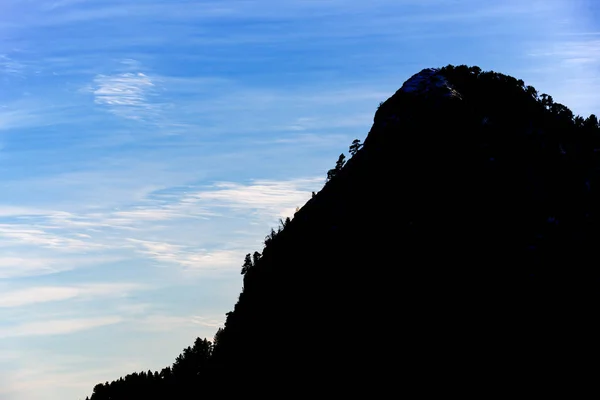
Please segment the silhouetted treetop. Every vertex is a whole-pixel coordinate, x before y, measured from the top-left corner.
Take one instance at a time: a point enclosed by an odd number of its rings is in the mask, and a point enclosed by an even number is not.
[[[345,163],[345,156],[342,152],[339,157],[334,168],[329,170],[327,174],[327,181],[329,181],[335,177],[343,167]]]
[[[354,156],[362,146],[359,139],[354,139],[352,143],[349,148],[349,153],[352,155],[350,156]]]

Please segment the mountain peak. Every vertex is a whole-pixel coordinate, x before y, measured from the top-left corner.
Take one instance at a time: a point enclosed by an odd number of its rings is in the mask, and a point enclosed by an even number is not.
[[[461,96],[452,86],[441,72],[440,68],[427,68],[414,75],[403,84],[399,91],[404,93],[429,95],[433,94],[445,97],[461,98]]]

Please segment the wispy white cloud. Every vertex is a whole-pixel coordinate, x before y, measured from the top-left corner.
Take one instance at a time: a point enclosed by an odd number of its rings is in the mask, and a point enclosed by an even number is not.
[[[25,66],[20,62],[4,54],[0,54],[0,75],[5,74],[16,76],[22,76],[25,69]]]
[[[292,215],[296,207],[301,206],[310,198],[310,193],[323,184],[323,178],[311,178],[285,181],[256,180],[248,184],[221,182],[215,184],[213,190],[201,191],[186,196],[182,201],[210,202],[213,206],[259,212],[272,216],[286,217]]]
[[[97,250],[104,247],[102,244],[87,240],[88,238],[80,236],[80,234],[70,232],[65,235],[52,233],[47,229],[36,228],[13,224],[0,224],[0,238],[4,239],[3,245],[9,244],[20,245],[24,244],[42,247],[56,250],[62,252],[74,252],[72,251],[83,252],[93,250]]]
[[[564,36],[560,35],[550,42],[537,42],[531,44],[531,49],[528,54],[535,62],[537,79],[540,83],[554,86],[551,94],[555,100],[569,106],[576,113],[587,115],[593,113],[600,114],[600,100],[597,95],[600,90],[600,80],[597,73],[597,67],[600,63],[600,40],[594,37],[584,36],[570,37],[566,40]],[[560,75],[560,79],[555,78]]]
[[[205,217],[216,217],[223,214],[222,209],[250,211],[272,220],[277,217],[286,217],[292,215],[296,207],[303,205],[310,197],[310,193],[317,190],[323,185],[323,178],[301,178],[281,181],[269,180],[254,180],[246,183],[224,182],[217,182],[209,186],[189,187],[166,204],[160,204],[164,201],[159,197],[145,205],[140,205],[131,210],[118,211],[114,213],[114,217],[121,218],[127,223],[134,223],[148,220],[157,220],[174,219],[184,217],[190,218]]]
[[[550,43],[543,43],[541,48],[536,51],[532,51],[528,54],[533,57],[549,57],[556,61],[569,65],[574,65],[590,64],[597,65],[600,60],[600,40],[593,38],[582,38],[578,40],[566,40],[554,41]]]
[[[45,10],[54,10],[65,7],[69,7],[77,5],[84,3],[90,2],[90,0],[59,0],[57,1],[48,1],[43,4],[42,5],[42,9]]]
[[[48,98],[49,94],[44,92],[34,96],[28,92],[12,93],[10,100],[4,102],[0,91],[0,130],[9,135],[8,137],[13,143],[17,140],[26,140],[31,137],[11,136],[17,131],[21,132],[33,128],[47,128],[47,135],[38,137],[36,142],[31,144],[31,148],[38,146],[43,146],[50,141],[54,140],[58,143],[62,142],[61,138],[52,137],[52,129],[61,126],[72,126],[84,122],[89,123],[97,120],[92,116],[79,114],[83,108],[72,99],[57,98],[59,93],[52,93],[55,97],[54,101]]]
[[[184,317],[178,316],[154,315],[151,315],[135,320],[135,330],[152,331],[163,331],[182,330],[192,328],[205,327],[214,328],[215,330],[223,324],[222,320],[204,317],[202,316],[186,316]]]
[[[45,275],[140,256],[152,260],[158,265],[179,266],[185,272],[229,271],[237,267],[243,252],[281,218],[289,217],[311,197],[310,193],[319,189],[323,183],[323,178],[304,178],[279,181],[273,180],[256,180],[243,183],[225,182],[152,192],[138,202],[117,209],[108,208],[77,212],[51,211],[18,207],[1,207],[0,236],[4,255],[0,258],[0,278]],[[32,299],[71,299],[100,289],[96,287],[43,288]],[[198,235],[213,236],[221,231],[222,243],[209,245],[198,239]],[[243,226],[257,222],[256,234],[231,231],[234,226]],[[11,295],[21,298],[34,295],[36,290]]]
[[[37,124],[41,122],[41,120],[38,113],[32,111],[30,112],[28,111],[11,109],[6,106],[0,105],[0,131],[21,128],[29,127]]]
[[[4,327],[0,327],[0,338],[18,337],[27,336],[43,336],[50,335],[69,334],[86,330],[103,326],[112,325],[122,322],[123,318],[116,316],[112,317],[83,318],[73,319],[63,319],[39,321]]]
[[[291,135],[287,135],[268,140],[257,139],[254,143],[265,146],[274,145],[281,145],[286,146],[291,145],[297,148],[302,146],[310,148],[338,148],[340,143],[344,143],[348,142],[349,136],[346,134],[320,134],[303,132]],[[299,131],[304,131],[310,129],[306,127],[302,121],[297,124],[293,124],[282,128],[282,130]]]
[[[186,246],[163,242],[155,242],[128,238],[127,240],[135,246],[137,252],[143,255],[151,258],[163,264],[173,264],[181,266],[188,272],[202,272],[208,270],[219,270],[230,269],[239,263],[240,255],[240,250],[215,250],[209,251],[190,246]]]
[[[299,178],[279,181],[273,180],[253,180],[245,183],[219,182],[209,185],[189,185],[183,190],[179,188],[161,188],[155,192],[150,192],[133,204],[116,208],[74,212],[17,207],[0,207],[0,217],[10,218],[10,223],[5,219],[0,225],[0,235],[6,240],[4,244],[20,244],[27,243],[60,250],[87,251],[97,250],[106,247],[102,243],[94,242],[87,228],[133,229],[137,226],[158,221],[217,217],[222,215],[222,208],[253,210],[263,215],[276,216],[290,216],[286,212],[292,207],[300,206],[310,198],[310,192],[319,189],[323,183],[323,178]]]
[[[0,294],[0,308],[20,307],[34,304],[78,299],[85,300],[96,299],[108,297],[121,297],[145,287],[143,285],[130,283],[93,283],[93,284],[70,286],[52,286],[30,287],[18,290],[11,290],[5,291]]]
[[[66,259],[54,258],[49,255],[47,256],[25,254],[25,250],[23,253],[11,255],[4,255],[0,257],[0,279],[27,277],[45,275],[67,271],[73,268],[75,264],[67,262]]]
[[[68,257],[63,254],[39,251],[35,246],[23,246],[23,247],[9,248],[10,252],[4,249],[4,255],[0,257],[0,279],[35,277],[55,274],[95,265],[101,265],[107,263],[123,261],[123,257],[115,254],[96,254],[93,256],[83,253]]]
[[[160,106],[152,102],[151,98],[156,94],[155,83],[149,76],[141,72],[126,72],[113,75],[97,75],[94,80],[91,90],[94,95],[96,104],[104,106],[111,112],[118,116],[135,120],[146,120],[159,110]]]
[[[21,216],[43,215],[47,214],[47,211],[39,209],[15,206],[0,205],[0,218],[4,217]]]
[[[114,309],[120,314],[129,316],[133,316],[148,315],[149,311],[153,307],[151,303],[132,303],[128,304],[118,304]]]
[[[546,2],[534,1],[529,2],[527,7],[516,1],[510,0],[501,5],[489,5],[470,0],[452,4],[439,0],[418,1],[410,0],[395,1],[389,0],[373,0],[367,4],[354,3],[338,0],[325,2],[292,0],[284,3],[270,0],[232,0],[226,3],[211,1],[200,3],[181,3],[175,8],[158,1],[141,1],[130,5],[125,9],[120,1],[86,1],[87,7],[70,8],[64,7],[76,2],[76,0],[56,2],[42,7],[53,11],[60,8],[66,8],[45,21],[39,21],[38,24],[49,25],[89,22],[109,18],[116,18],[134,17],[139,20],[153,19],[186,21],[216,19],[224,21],[233,21],[243,18],[255,18],[260,17],[275,21],[313,17],[325,17],[333,15],[348,15],[368,14],[374,10],[390,9],[395,10],[411,6],[414,14],[420,11],[429,11],[429,15],[439,15],[450,14],[447,18],[458,19],[505,16],[530,11],[535,7],[539,8]]]

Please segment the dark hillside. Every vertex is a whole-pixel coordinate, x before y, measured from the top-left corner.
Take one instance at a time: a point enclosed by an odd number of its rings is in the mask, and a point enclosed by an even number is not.
[[[268,236],[262,256],[249,263],[244,276],[244,288],[205,365],[198,367],[197,396],[214,392],[225,397],[243,395],[276,398],[359,395],[370,398],[388,397],[391,390],[448,392],[449,385],[468,387],[492,381],[501,386],[533,371],[558,371],[581,350],[590,351],[590,340],[597,332],[592,323],[598,295],[598,274],[595,262],[599,236],[599,126],[595,116],[584,119],[515,78],[473,67],[446,67],[439,70],[424,70],[414,76],[376,111],[374,123],[363,146],[345,165],[281,230]]]

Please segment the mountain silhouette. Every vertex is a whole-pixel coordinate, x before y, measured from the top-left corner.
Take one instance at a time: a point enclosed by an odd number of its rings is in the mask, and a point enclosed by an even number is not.
[[[474,67],[450,66],[419,71],[377,109],[372,127],[362,147],[355,147],[351,159],[339,162],[324,187],[298,211],[265,238],[265,248],[244,260],[243,291],[213,342],[199,339],[162,372],[136,374],[114,382],[97,385],[91,399],[199,398],[203,396],[258,396],[270,398],[355,396],[377,398],[416,393],[420,396],[474,392],[484,395],[547,374],[556,374],[592,355],[597,329],[594,322],[598,295],[597,249],[600,219],[600,129],[595,115],[583,118],[516,78]]]

